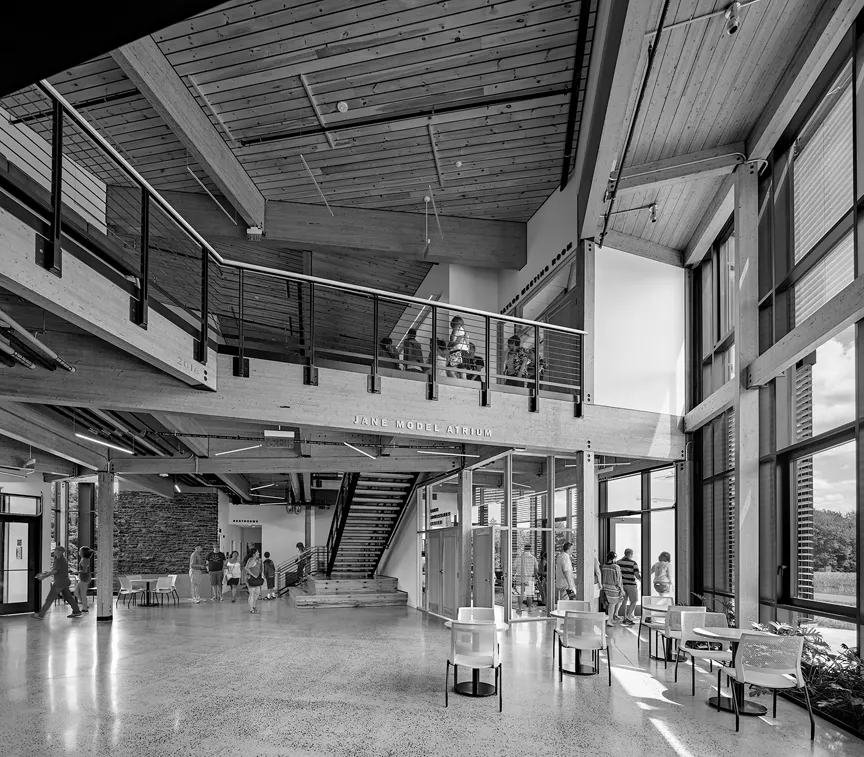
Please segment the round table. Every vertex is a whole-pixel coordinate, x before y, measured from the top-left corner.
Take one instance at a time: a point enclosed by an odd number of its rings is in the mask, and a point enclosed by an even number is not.
[[[138,605],[142,607],[159,607],[160,603],[152,601],[153,597],[151,585],[152,584],[158,581],[158,576],[153,578],[148,578],[132,579],[132,584],[141,583],[145,583],[144,594],[144,602]]]
[[[692,629],[695,635],[711,640],[731,642],[732,663],[734,667],[737,648],[743,634],[765,635],[765,632],[744,629],[716,627],[707,629],[699,628]],[[738,702],[740,716],[761,716],[767,714],[767,707],[745,698],[744,685],[731,678],[731,683],[733,694]],[[706,703],[717,709],[719,701],[719,710],[735,713],[735,709],[731,698],[722,694],[718,691],[718,696],[709,697]]]
[[[592,664],[583,664],[581,660],[581,649],[575,649],[575,656],[574,667],[571,671],[561,665],[561,672],[570,675],[587,676],[599,674],[599,669]],[[577,611],[571,611],[555,610],[549,613],[550,617],[561,619],[566,617],[567,612],[579,612]]]
[[[454,691],[459,694],[465,696],[486,697],[495,695],[497,692],[495,685],[480,681],[480,668],[472,668],[472,677],[471,681],[465,681],[459,684],[456,680],[456,672],[454,667]],[[508,623],[495,619],[496,630],[499,632],[507,630],[509,627]],[[482,623],[491,621],[467,620],[465,621],[455,621],[458,623]],[[453,621],[445,621],[445,628],[451,629]]]

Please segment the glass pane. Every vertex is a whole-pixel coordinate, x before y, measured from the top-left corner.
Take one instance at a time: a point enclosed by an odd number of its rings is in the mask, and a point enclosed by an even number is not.
[[[854,236],[850,233],[845,237],[793,286],[793,299],[796,326],[827,302],[854,280]]]
[[[853,124],[852,101],[852,69],[850,60],[797,138],[795,145],[793,175],[794,209],[795,263],[799,260],[852,208],[853,200],[852,130]]]
[[[735,589],[736,544],[735,479],[733,474],[714,483],[714,495],[713,512],[714,526],[713,530],[714,542],[714,590],[731,592]]]
[[[703,485],[702,490],[702,548],[703,562],[702,566],[703,576],[703,584],[706,589],[714,589],[714,535],[713,506],[713,484],[709,482]]]
[[[522,618],[547,617],[545,602],[546,590],[546,575],[541,572],[541,563],[548,567],[548,553],[547,548],[551,533],[537,529],[527,529],[515,528],[512,533],[511,552],[512,565],[511,598],[511,606],[516,615]]]
[[[3,495],[0,498],[0,513],[34,516],[41,514],[41,497],[24,496],[14,495]]]
[[[800,612],[791,613],[791,625],[795,626],[800,624],[813,625],[817,631],[835,654],[841,652],[843,644],[851,648],[857,647],[857,634],[855,624],[822,616]]]
[[[794,590],[799,598],[855,607],[857,591],[856,566],[856,502],[855,443],[851,441],[835,447],[795,461],[797,522],[797,542]]]
[[[651,471],[650,478],[650,508],[656,508],[668,507],[676,505],[676,484],[675,467],[670,467],[659,470]]]
[[[30,578],[29,565],[29,528],[27,523],[18,523],[12,522],[3,524],[2,543],[0,547],[0,600],[4,604],[26,602],[28,598],[28,591]]]
[[[447,528],[456,525],[458,508],[457,503],[457,495],[458,483],[456,479],[451,479],[431,486],[431,499],[429,503],[429,529]]]
[[[641,481],[641,474],[609,479],[606,484],[607,490],[607,511],[612,512],[630,510],[640,510],[642,502]]]
[[[676,546],[675,510],[651,512],[650,517],[650,555],[652,562],[650,592],[652,596],[675,596],[676,566]],[[678,600],[687,604],[688,598],[679,597]],[[672,559],[667,561],[665,552]]]
[[[855,325],[851,327],[824,344],[796,367],[795,380],[795,428],[797,440],[809,438],[854,420],[855,416]]]
[[[735,267],[735,236],[731,236],[717,248],[719,276],[719,333],[718,338],[722,338],[734,328],[734,320],[737,309],[737,289]]]

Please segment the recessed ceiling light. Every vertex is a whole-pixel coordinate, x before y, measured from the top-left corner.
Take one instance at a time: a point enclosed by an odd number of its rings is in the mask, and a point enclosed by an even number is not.
[[[337,104],[337,109],[340,113],[344,113],[348,111],[349,109],[348,103],[344,101],[339,101]]]
[[[463,164],[461,160],[455,162],[455,166],[458,168],[462,167]]]

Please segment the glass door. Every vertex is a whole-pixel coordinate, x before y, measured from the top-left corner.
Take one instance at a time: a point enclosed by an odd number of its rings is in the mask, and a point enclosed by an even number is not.
[[[0,615],[30,612],[38,609],[38,585],[34,577],[38,571],[38,518],[18,518],[11,516],[0,516]]]

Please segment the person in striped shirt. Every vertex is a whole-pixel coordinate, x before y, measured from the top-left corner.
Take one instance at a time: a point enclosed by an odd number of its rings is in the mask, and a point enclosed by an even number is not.
[[[625,595],[620,607],[620,613],[623,625],[633,625],[635,621],[635,611],[638,601],[638,583],[642,579],[638,564],[633,558],[633,550],[628,548],[624,553],[624,557],[617,562],[621,570],[623,587]]]

